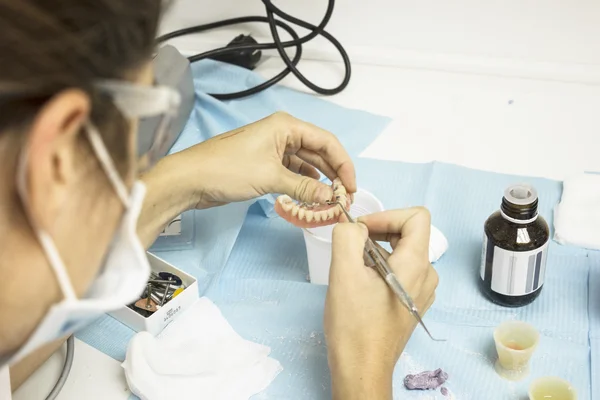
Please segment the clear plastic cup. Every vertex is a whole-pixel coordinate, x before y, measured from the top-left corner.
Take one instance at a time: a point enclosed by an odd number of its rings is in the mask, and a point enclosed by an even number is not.
[[[533,381],[529,388],[528,395],[530,400],[576,400],[577,398],[576,392],[569,382],[557,377],[542,377]]]
[[[309,228],[303,229],[304,236],[307,253],[310,282],[315,284],[328,285],[329,273],[331,258],[331,246],[333,227],[336,225],[331,225],[315,228]],[[379,212],[384,210],[382,203],[372,194],[359,188],[354,195],[354,202],[349,210],[350,214],[353,218],[357,218],[361,216]]]
[[[498,355],[498,359],[495,364],[495,369],[497,373],[506,379],[516,381],[525,378],[529,372],[529,361],[539,342],[539,333],[532,325],[519,321],[507,321],[498,326],[494,332],[494,339],[496,348]]]

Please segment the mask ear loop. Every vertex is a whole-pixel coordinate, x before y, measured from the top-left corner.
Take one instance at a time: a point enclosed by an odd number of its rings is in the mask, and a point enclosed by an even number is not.
[[[76,300],[77,297],[67,272],[66,268],[52,239],[48,233],[38,225],[34,217],[30,211],[30,204],[27,186],[27,170],[28,154],[25,146],[18,160],[16,179],[16,187],[23,204],[24,211],[27,216],[32,229],[44,251],[57,279],[65,300]]]
[[[129,209],[130,201],[128,191],[122,179],[119,175],[111,157],[110,156],[97,130],[94,125],[87,121],[85,125],[86,134],[94,152],[120,200],[125,207]]]

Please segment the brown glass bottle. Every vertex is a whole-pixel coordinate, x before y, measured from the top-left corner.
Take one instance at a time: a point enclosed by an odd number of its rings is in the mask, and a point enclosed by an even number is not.
[[[485,223],[480,273],[480,284],[482,292],[494,303],[508,307],[517,307],[524,306],[534,301],[539,295],[543,287],[550,233],[548,225],[542,216],[538,216],[538,197],[535,189],[527,185],[520,184],[511,186],[505,190],[500,209],[489,217]]]

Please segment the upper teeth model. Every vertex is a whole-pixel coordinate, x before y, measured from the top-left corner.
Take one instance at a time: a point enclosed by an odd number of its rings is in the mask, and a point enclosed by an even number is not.
[[[339,217],[342,212],[338,204],[315,204],[297,203],[292,198],[287,195],[278,196],[275,206],[275,211],[284,219],[298,227],[305,228],[310,228],[334,224],[338,222]],[[332,188],[334,192],[333,197],[331,201],[337,201],[346,206],[347,210],[350,206],[350,197],[342,184],[340,178],[335,178],[332,184]]]

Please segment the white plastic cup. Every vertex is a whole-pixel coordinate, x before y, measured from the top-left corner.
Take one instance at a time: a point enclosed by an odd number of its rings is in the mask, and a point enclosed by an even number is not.
[[[494,331],[493,335],[496,348],[498,354],[498,358],[495,364],[495,370],[501,376],[509,380],[516,381],[523,379],[529,374],[529,362],[539,343],[540,337],[539,332],[530,324],[520,321],[506,321],[499,325]]]
[[[332,234],[335,224],[326,226],[314,228],[305,228],[303,231],[307,253],[310,282],[314,284],[327,285],[329,280],[329,273],[331,260],[332,246]],[[349,212],[353,218],[357,218],[361,216],[379,212],[384,210],[383,204],[372,194],[359,188],[354,195],[354,202],[351,206]]]

